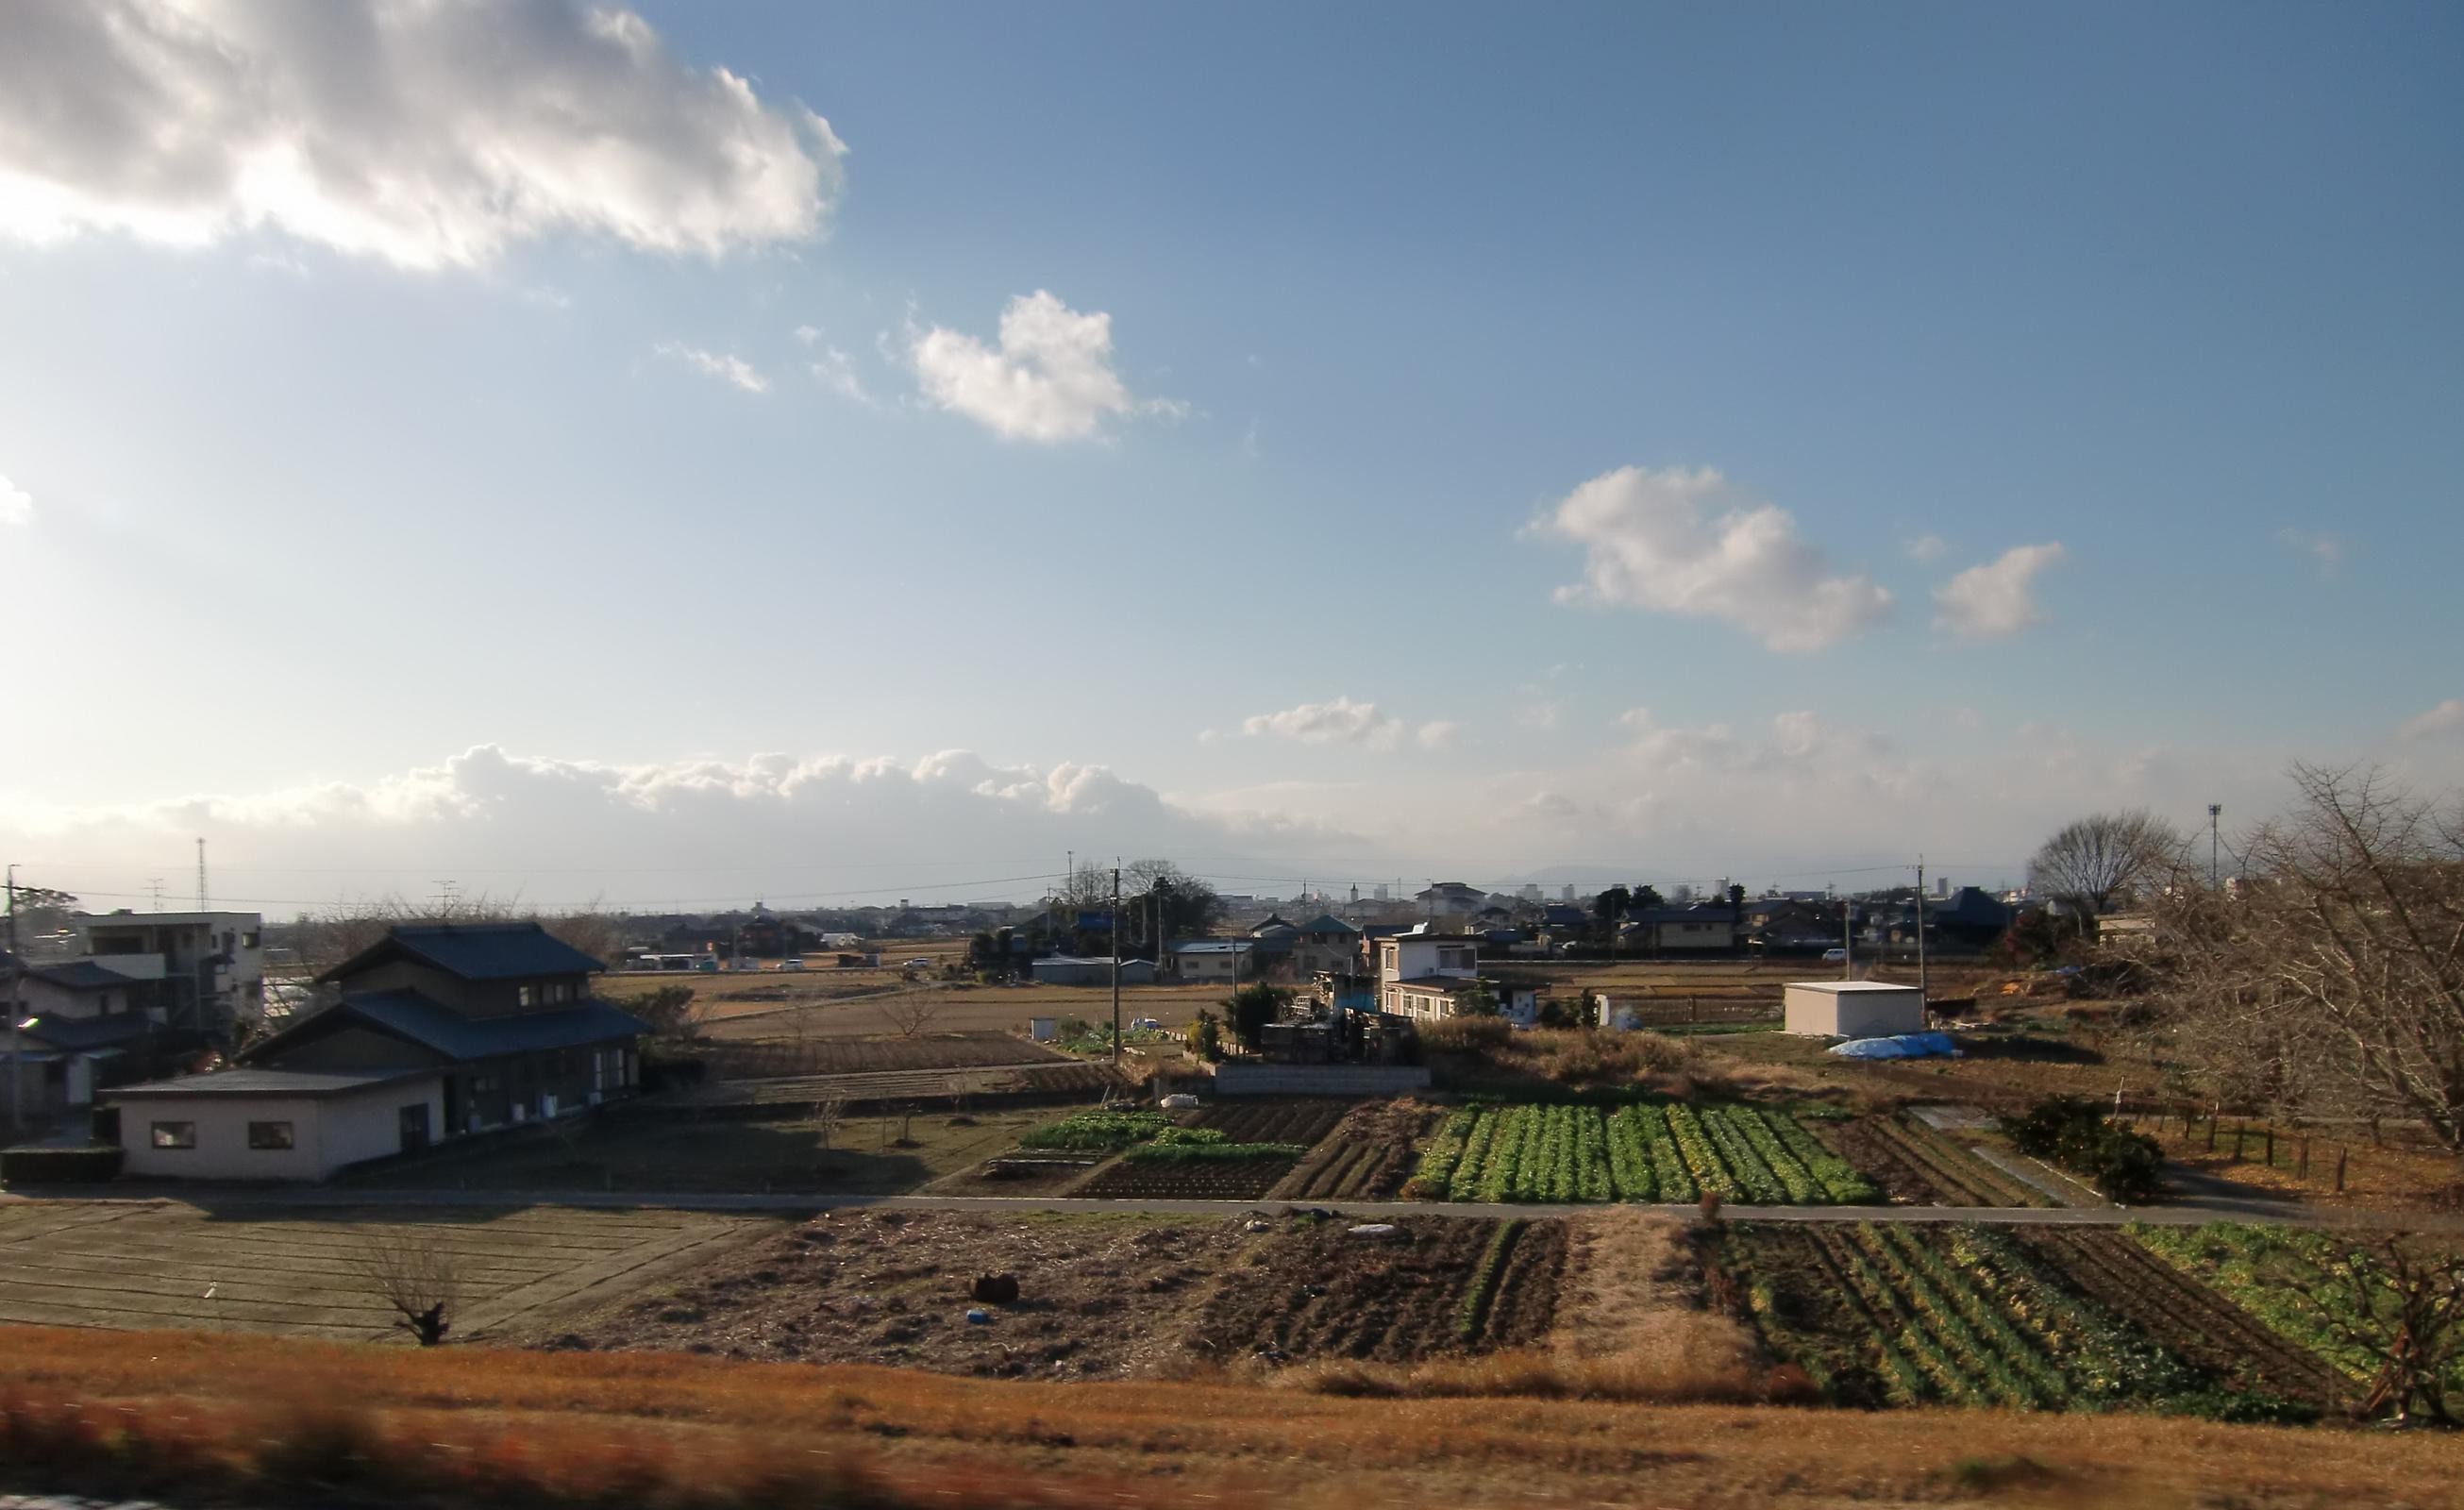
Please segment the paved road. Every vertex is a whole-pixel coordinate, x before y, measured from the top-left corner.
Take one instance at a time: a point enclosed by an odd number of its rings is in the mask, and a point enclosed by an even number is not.
[[[796,1215],[839,1209],[1004,1213],[1118,1214],[1218,1217],[1313,1209],[1363,1219],[1437,1215],[1496,1218],[1568,1215],[1603,1209],[1599,1205],[1509,1204],[1338,1200],[1308,1202],[930,1195],[869,1195],[367,1190],[314,1188],[246,1190],[165,1189],[143,1193],[115,1188],[77,1198],[103,1200],[168,1200],[234,1215],[252,1209],[350,1208],[506,1209],[550,1207],[606,1210],[648,1209]],[[1903,1206],[1725,1206],[1723,1215],[1734,1221],[1956,1223],[2112,1226],[2132,1222],[2183,1227],[2225,1219],[2267,1224],[2464,1232],[2464,1217],[2429,1214],[2319,1209],[2255,1199],[2142,1207],[1977,1208]],[[1691,1203],[1642,1208],[1684,1216],[1698,1212]]]

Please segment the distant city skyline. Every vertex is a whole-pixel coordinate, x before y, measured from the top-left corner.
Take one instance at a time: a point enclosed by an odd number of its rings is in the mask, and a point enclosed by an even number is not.
[[[1715,878],[1812,886],[1913,864],[2000,886],[2051,828],[2087,810],[2143,806],[2192,832],[2221,801],[2225,843],[2287,802],[2291,761],[2378,763],[2420,789],[2464,786],[2464,676],[2453,563],[2464,555],[2463,13],[2451,6],[1694,10],[1575,4],[1537,11],[1099,8],[969,12],[685,6],[189,8],[162,0],[0,6],[0,586],[18,631],[0,760],[0,860],[98,904],[144,907],[208,840],[220,896],[274,913],[442,886],[564,907],[1004,893],[1080,855],[1165,856],[1228,882]]]

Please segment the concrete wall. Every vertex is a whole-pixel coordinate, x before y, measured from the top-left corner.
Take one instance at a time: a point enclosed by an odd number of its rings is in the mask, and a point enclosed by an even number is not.
[[[1784,1028],[1791,1034],[1850,1038],[1885,1037],[1926,1030],[1923,996],[1914,988],[1833,992],[1791,984],[1784,989]]]
[[[1392,1096],[1428,1088],[1431,1075],[1425,1066],[1375,1065],[1293,1065],[1228,1063],[1216,1065],[1213,1091],[1219,1095],[1320,1095]]]

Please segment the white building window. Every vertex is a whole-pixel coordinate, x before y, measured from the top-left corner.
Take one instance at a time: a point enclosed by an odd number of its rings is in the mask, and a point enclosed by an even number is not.
[[[293,1123],[286,1121],[251,1121],[247,1127],[248,1148],[256,1150],[290,1150],[295,1147]]]
[[[192,1121],[156,1121],[150,1125],[150,1146],[157,1149],[192,1149],[196,1148],[196,1129]]]

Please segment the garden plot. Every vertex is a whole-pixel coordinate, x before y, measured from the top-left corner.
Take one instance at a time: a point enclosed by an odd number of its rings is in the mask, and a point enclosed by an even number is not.
[[[1343,1116],[1348,1104],[1327,1100],[1286,1103],[1220,1105],[1176,1121],[1157,1111],[1083,1112],[1038,1129],[1022,1139],[1023,1149],[1119,1153],[1072,1193],[1093,1198],[1254,1200],[1263,1197],[1289,1172],[1301,1156]]]
[[[458,1279],[457,1338],[555,1308],[605,1287],[620,1287],[771,1226],[769,1222],[677,1213],[569,1211],[320,1210],[294,1217],[275,1208],[207,1210],[184,1203],[31,1203],[0,1207],[0,1322],[121,1328],[161,1327],[255,1331],[368,1341],[390,1335],[394,1318],[360,1271],[373,1244],[408,1245],[447,1256]]]
[[[1739,1105],[1700,1106],[1676,1103],[1630,1105],[1610,1109],[1582,1105],[1476,1106],[1455,1111],[1431,1140],[1405,1194],[1431,1200],[1499,1202],[1694,1201],[1704,1193],[1753,1204],[1860,1204],[1878,1198],[1873,1185],[1786,1112]]]
[[[1393,1198],[1401,1191],[1419,1162],[1419,1146],[1442,1117],[1441,1109],[1412,1099],[1368,1103],[1354,1108],[1269,1194],[1287,1200]]]
[[[1870,1176],[1895,1203],[2008,1208],[2042,1207],[2055,1204],[2042,1193],[1986,1163],[1958,1143],[1924,1124],[1896,1116],[1878,1116],[1816,1125],[1823,1143]]]
[[[2301,1417],[2316,1406],[2255,1383],[2253,1375],[2201,1362],[2173,1337],[2186,1327],[2168,1317],[2152,1331],[2141,1316],[2123,1316],[2074,1282],[2066,1269],[2009,1232],[1977,1228],[1863,1224],[1734,1227],[1721,1246],[1721,1268],[1772,1351],[1801,1366],[1828,1399],[1856,1406],[1944,1404],[2032,1410],[2152,1410],[2240,1419]]]
[[[1302,1220],[1288,1222],[1224,1276],[1198,1317],[1191,1351],[1228,1364],[1247,1357],[1271,1365],[1331,1359],[1404,1363],[1530,1344],[1548,1331],[1566,1258],[1567,1236],[1563,1221],[1497,1221],[1406,1217],[1395,1238],[1353,1238],[1347,1223]]]

